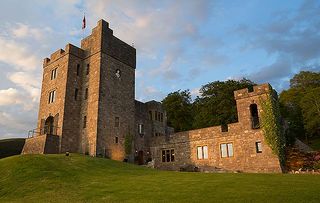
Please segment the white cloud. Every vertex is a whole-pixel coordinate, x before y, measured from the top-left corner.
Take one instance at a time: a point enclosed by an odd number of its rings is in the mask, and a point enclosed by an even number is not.
[[[28,49],[26,45],[22,43],[15,42],[15,41],[3,38],[0,35],[0,48],[1,46],[0,53],[0,61],[13,66],[15,69],[28,71],[36,69],[37,66],[39,66],[40,60],[33,54],[32,49]]]
[[[29,25],[21,23],[17,23],[11,30],[12,33],[14,37],[19,38],[26,38],[28,37],[33,38],[37,40],[43,40],[48,33],[52,32],[52,30],[50,27],[38,28],[32,27]]]
[[[190,91],[192,97],[194,98],[198,96],[200,96],[200,88],[195,88]]]
[[[13,72],[15,73],[8,74],[8,78],[14,83],[22,88],[27,91],[27,93],[31,96],[32,102],[38,102],[40,98],[40,78],[36,77],[35,74],[31,74],[26,72]]]
[[[0,90],[0,106],[5,106],[9,105],[20,104],[22,103],[21,99],[17,90],[13,88],[8,88],[10,89]]]

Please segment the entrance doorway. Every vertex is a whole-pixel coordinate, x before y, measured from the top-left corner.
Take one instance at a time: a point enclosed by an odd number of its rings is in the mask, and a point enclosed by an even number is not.
[[[140,151],[138,151],[138,163],[139,165],[143,165],[144,163],[144,157],[143,156],[144,154],[142,150]]]
[[[54,131],[54,118],[51,116],[50,116],[46,119],[44,129],[44,134],[50,134],[52,135]]]

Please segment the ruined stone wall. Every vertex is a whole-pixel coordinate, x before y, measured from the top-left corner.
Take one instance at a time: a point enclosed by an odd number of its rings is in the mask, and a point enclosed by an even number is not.
[[[164,138],[160,137],[156,138],[152,144],[151,150],[153,158],[155,161],[155,166],[162,169],[177,170],[188,166],[197,167],[201,170],[223,170],[232,171],[255,172],[281,172],[280,164],[277,156],[273,154],[265,139],[261,129],[252,129],[249,106],[253,103],[257,104],[259,113],[261,113],[260,104],[260,99],[266,99],[266,95],[270,90],[268,85],[262,85],[255,88],[255,93],[248,93],[248,90],[235,91],[235,97],[237,102],[237,106],[239,118],[239,123],[228,124],[228,132],[222,132],[222,128],[218,126],[200,129],[177,133]],[[233,147],[233,157],[221,157],[221,144],[232,143]],[[174,162],[162,162],[162,149],[174,149]],[[197,156],[197,146],[208,146],[208,159],[203,159],[199,160]],[[261,142],[262,146],[262,152],[258,153],[256,149],[256,142]],[[243,95],[247,92],[247,96]]]

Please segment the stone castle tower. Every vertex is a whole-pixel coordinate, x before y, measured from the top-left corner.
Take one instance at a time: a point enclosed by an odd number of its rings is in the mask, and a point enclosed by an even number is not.
[[[94,156],[99,155],[109,157],[113,159],[120,160],[124,159],[124,141],[125,135],[134,135],[135,92],[136,49],[113,36],[113,32],[106,21],[100,20],[97,25],[92,31],[92,34],[81,41],[81,49],[68,43],[64,50],[61,49],[53,53],[50,58],[44,59],[43,68],[43,77],[37,129],[33,133],[38,134],[31,139],[27,139],[23,152],[26,153],[51,153],[78,152]]]

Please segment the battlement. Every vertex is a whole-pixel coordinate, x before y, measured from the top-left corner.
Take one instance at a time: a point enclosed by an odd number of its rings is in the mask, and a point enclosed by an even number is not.
[[[65,49],[60,49],[56,51],[50,55],[50,58],[45,58],[43,62],[43,66],[44,68],[53,62],[64,56],[68,54],[72,54],[80,58],[83,58],[84,56],[84,50],[83,50],[80,48],[69,43],[65,47]]]
[[[267,83],[265,84],[258,85],[253,87],[253,91],[249,91],[249,89],[248,88],[242,89],[235,91],[234,92],[234,97],[236,100],[250,97],[263,94],[270,93],[272,90],[272,86],[271,88],[270,84]]]

